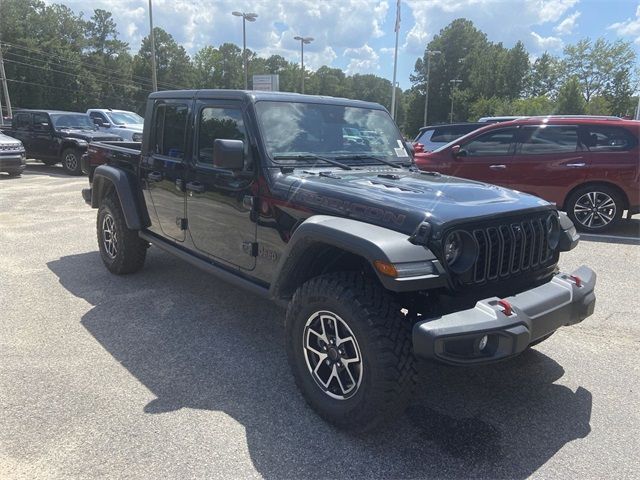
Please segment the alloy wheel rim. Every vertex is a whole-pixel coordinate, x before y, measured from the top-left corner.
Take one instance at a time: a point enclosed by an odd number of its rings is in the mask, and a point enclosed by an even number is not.
[[[65,163],[68,169],[71,170],[75,170],[77,166],[77,159],[75,155],[71,153],[68,153],[65,157]]]
[[[115,227],[115,222],[113,218],[110,214],[105,214],[103,218],[102,227],[103,246],[107,254],[111,258],[115,258],[117,254],[118,243],[117,233]]]
[[[347,324],[335,313],[328,311],[317,311],[310,316],[305,325],[303,336],[303,350],[308,371],[320,389],[331,398],[345,400],[351,397],[357,392],[362,380],[363,372],[362,356],[355,336]]]
[[[601,228],[610,224],[614,219],[616,215],[617,209],[615,202],[609,195],[603,192],[593,191],[585,194],[578,198],[574,207],[574,215],[577,221],[583,226],[587,228]]]

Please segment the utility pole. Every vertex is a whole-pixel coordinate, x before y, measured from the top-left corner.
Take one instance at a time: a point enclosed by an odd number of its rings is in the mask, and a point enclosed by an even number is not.
[[[392,90],[391,107],[391,114],[393,119],[395,120],[396,91],[396,79],[397,67],[398,45],[398,41],[400,26],[400,0],[397,0],[396,10],[395,35],[394,65],[393,70]]]
[[[158,91],[157,82],[156,62],[155,43],[153,22],[152,13],[152,0],[149,0],[149,11],[150,31],[151,53],[152,77],[152,87],[154,92]]]
[[[428,126],[427,122],[428,118],[427,114],[428,110],[428,103],[430,83],[430,63],[431,55],[441,54],[441,51],[432,51],[426,50],[427,58],[426,82],[425,100],[424,113],[423,126]]]
[[[6,104],[7,116],[11,118],[12,116],[12,109],[8,89],[6,73],[4,67],[4,63],[2,53],[2,32],[0,29],[0,80],[2,83],[2,88],[5,101]],[[4,125],[2,110],[1,94],[0,97],[0,125]],[[0,0],[0,12],[1,8],[2,1]]]

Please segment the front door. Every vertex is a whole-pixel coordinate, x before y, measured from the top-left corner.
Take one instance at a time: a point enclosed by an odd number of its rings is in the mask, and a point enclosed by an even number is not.
[[[32,122],[32,130],[30,150],[35,158],[44,159],[57,159],[58,155],[58,144],[54,141],[53,134],[53,126],[47,113],[33,113]]]
[[[185,159],[188,154],[189,131],[187,127],[191,100],[162,100],[157,103],[154,109],[151,138],[148,151],[144,152],[141,164],[141,174],[145,196],[149,209],[152,222],[151,230],[158,234],[180,242],[185,240],[186,223],[185,200],[185,174],[186,170]]]
[[[252,160],[244,115],[239,102],[228,101],[203,100],[196,103],[194,115],[196,126],[196,136],[189,180],[185,186],[187,191],[187,213],[190,236],[196,249],[214,259],[249,271],[255,267],[256,242],[256,224],[250,219],[253,202],[252,190],[255,185],[255,176],[251,174],[256,168]],[[243,140],[245,147],[245,171],[234,174],[213,166],[213,146],[216,139]]]
[[[509,163],[512,157],[517,129],[516,126],[489,131],[476,137],[462,145],[458,157],[451,161],[450,171],[444,173],[456,176],[503,186],[508,186],[508,173]]]

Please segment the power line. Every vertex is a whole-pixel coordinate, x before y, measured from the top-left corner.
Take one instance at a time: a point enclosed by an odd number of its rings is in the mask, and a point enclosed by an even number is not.
[[[54,58],[66,62],[75,63],[85,68],[90,69],[100,70],[109,74],[110,75],[117,75],[112,69],[96,65],[87,64],[84,60],[64,57],[56,54],[33,48],[6,42],[1,42],[6,46],[11,47],[41,55],[50,58]],[[183,89],[185,88],[165,82],[159,82],[159,85],[175,89]],[[131,77],[145,82],[149,82],[149,79],[141,76],[132,74]],[[35,59],[41,61],[41,59]]]

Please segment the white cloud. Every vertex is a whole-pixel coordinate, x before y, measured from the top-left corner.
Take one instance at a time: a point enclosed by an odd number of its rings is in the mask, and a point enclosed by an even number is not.
[[[372,72],[379,69],[379,55],[368,44],[364,44],[362,47],[356,48],[346,48],[343,55],[351,59],[346,70],[348,74]]]
[[[558,21],[564,13],[577,4],[579,0],[526,0],[525,3],[528,14],[533,14],[534,17],[537,17],[539,24]]]
[[[551,51],[555,50],[559,50],[564,46],[562,39],[553,36],[543,37],[535,32],[532,31],[531,34],[537,46],[540,50],[545,51],[549,50]]]
[[[640,3],[636,10],[636,19],[629,18],[624,21],[611,24],[607,28],[615,31],[618,36],[625,37],[630,37],[634,38],[634,42],[640,45]]]
[[[560,35],[567,35],[571,34],[576,26],[576,21],[582,13],[576,12],[567,17],[554,27],[555,32]]]

